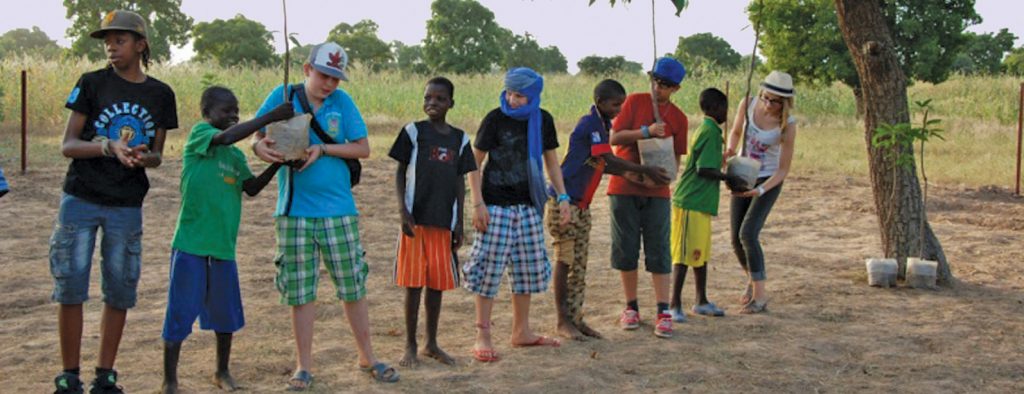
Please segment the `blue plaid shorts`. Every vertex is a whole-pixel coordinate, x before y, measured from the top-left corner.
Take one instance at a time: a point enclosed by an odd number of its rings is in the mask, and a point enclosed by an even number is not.
[[[467,290],[484,297],[493,298],[497,295],[503,273],[508,265],[512,294],[529,294],[546,292],[551,275],[551,268],[545,245],[542,216],[534,207],[527,205],[503,206],[487,205],[490,220],[486,233],[476,231],[470,260],[463,266],[464,286]]]

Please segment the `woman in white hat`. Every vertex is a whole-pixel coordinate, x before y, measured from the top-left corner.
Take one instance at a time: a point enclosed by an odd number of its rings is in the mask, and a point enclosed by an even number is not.
[[[756,98],[749,98],[741,103],[728,139],[726,158],[738,154],[761,161],[761,165],[754,188],[744,192],[733,192],[730,209],[732,245],[738,259],[748,276],[746,289],[740,301],[743,306],[739,313],[749,314],[765,312],[768,299],[765,288],[766,277],[763,251],[759,242],[759,235],[773,206],[781,191],[783,182],[788,174],[792,160],[797,130],[795,120],[790,114],[794,101],[794,90],[791,76],[784,72],[772,71],[761,84],[760,92]],[[741,132],[745,133],[745,143],[741,150],[736,150],[743,139]]]

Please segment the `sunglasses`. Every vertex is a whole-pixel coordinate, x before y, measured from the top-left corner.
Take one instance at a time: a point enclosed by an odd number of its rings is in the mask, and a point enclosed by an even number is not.
[[[763,95],[759,98],[764,102],[768,104],[781,105],[785,104],[785,99],[781,98],[777,98],[773,99],[768,97],[764,95]]]

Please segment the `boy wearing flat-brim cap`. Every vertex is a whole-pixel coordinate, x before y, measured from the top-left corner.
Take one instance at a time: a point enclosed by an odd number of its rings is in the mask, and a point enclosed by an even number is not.
[[[284,91],[288,89],[295,113],[313,113],[308,132],[309,146],[306,159],[299,169],[283,166],[277,175],[279,190],[275,213],[277,252],[275,263],[278,270],[275,283],[281,297],[281,303],[291,307],[296,348],[296,370],[288,382],[288,389],[294,391],[307,390],[312,384],[312,345],[321,257],[336,288],[336,297],[341,300],[356,343],[359,367],[378,381],[395,382],[399,380],[398,371],[375,358],[371,344],[366,289],[368,267],[358,229],[359,217],[352,191],[353,178],[346,159],[368,158],[370,154],[366,125],[354,101],[339,85],[340,81],[348,79],[345,71],[348,60],[346,52],[336,43],[326,42],[313,47],[303,70],[306,79],[303,84],[280,86],[270,92],[256,116],[268,113],[284,101]],[[274,142],[261,131],[254,135],[253,150],[258,157],[267,162],[284,162],[282,153],[274,149]]]

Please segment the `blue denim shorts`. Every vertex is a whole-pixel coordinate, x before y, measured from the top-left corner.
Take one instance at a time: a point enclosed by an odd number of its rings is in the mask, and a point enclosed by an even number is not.
[[[102,228],[103,234],[100,246],[103,302],[116,309],[129,309],[136,304],[138,283],[140,275],[142,244],[142,207],[114,207],[95,204],[65,193],[62,198],[53,234],[50,239],[50,269],[55,283],[52,300],[61,304],[83,304],[88,298],[89,279],[98,230]]]

